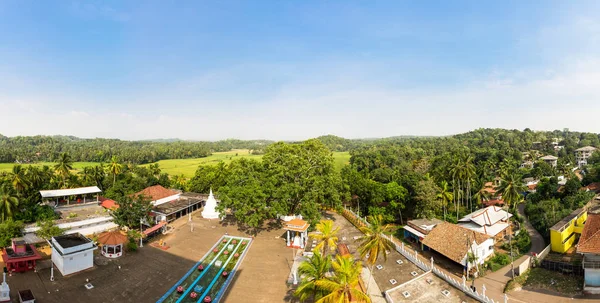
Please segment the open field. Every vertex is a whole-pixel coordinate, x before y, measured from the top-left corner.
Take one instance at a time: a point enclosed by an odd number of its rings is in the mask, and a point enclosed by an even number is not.
[[[83,167],[97,165],[100,163],[92,162],[75,162],[74,161],[73,166],[74,171],[76,171],[81,170]],[[13,165],[14,167],[14,163],[0,163],[0,172],[11,172]],[[23,164],[23,166],[27,166],[31,165],[41,167],[45,165],[52,167],[57,163],[49,162],[37,162],[39,163],[29,164]]]
[[[222,161],[228,164],[231,160],[240,158],[257,159],[261,159],[263,155],[251,155],[249,150],[234,150],[226,152],[216,152],[209,156],[202,158],[161,160],[157,162],[163,172],[165,172],[172,176],[182,174],[187,178],[193,177],[198,166],[201,165],[215,165]],[[335,168],[340,169],[345,165],[349,163],[350,155],[348,152],[333,152]],[[90,162],[74,162],[73,167],[76,172],[86,166],[98,165],[98,163]],[[14,163],[0,163],[0,172],[8,172],[12,170]],[[30,165],[40,166],[47,165],[52,167],[56,163],[48,162],[41,162]],[[147,166],[150,164],[145,164],[141,166]]]

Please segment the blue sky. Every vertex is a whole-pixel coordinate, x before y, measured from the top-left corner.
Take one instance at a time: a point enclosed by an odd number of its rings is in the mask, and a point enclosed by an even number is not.
[[[20,1],[0,0],[0,133],[5,135],[68,134],[83,137],[108,137],[128,139],[171,138],[210,140],[229,138],[303,139],[330,133],[350,138],[404,135],[446,135],[483,127],[558,129],[566,127],[576,130],[599,132],[600,94],[600,6],[593,1],[458,1],[181,1]]]

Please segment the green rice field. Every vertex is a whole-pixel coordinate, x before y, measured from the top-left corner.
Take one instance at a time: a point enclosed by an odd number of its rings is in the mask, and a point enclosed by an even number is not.
[[[210,156],[202,158],[184,159],[177,159],[161,160],[157,162],[162,170],[170,175],[180,175],[182,174],[187,178],[193,177],[198,166],[201,165],[214,165],[222,161],[227,163],[234,159],[244,158],[261,160],[262,155],[254,155],[250,154],[249,150],[234,150],[226,152],[215,152]],[[350,155],[348,152],[334,152],[333,154],[336,169],[340,169],[345,165],[349,163]],[[86,166],[98,165],[98,163],[90,162],[74,162],[73,167],[76,172]],[[0,172],[8,172],[12,170],[14,163],[0,163]],[[47,165],[52,167],[56,163],[48,162],[40,162],[40,163],[31,164],[37,166]],[[146,164],[141,166],[146,166],[150,164]]]

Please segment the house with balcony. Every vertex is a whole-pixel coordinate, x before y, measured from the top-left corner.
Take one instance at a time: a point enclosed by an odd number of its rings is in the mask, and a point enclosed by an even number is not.
[[[583,229],[577,248],[577,253],[583,254],[582,266],[584,270],[584,288],[583,290],[585,294],[600,294],[600,214],[594,214],[590,213]]]
[[[576,240],[581,234],[588,216],[587,212],[587,208],[581,208],[574,211],[550,228],[550,232],[551,250],[560,253],[565,253],[571,248]]]
[[[557,163],[558,157],[550,155],[545,155],[547,156],[540,157],[539,159],[545,162],[550,165],[550,166],[554,168],[557,167]]]
[[[597,151],[597,148],[590,146],[586,146],[575,150],[575,154],[576,162],[577,163],[579,168],[583,166],[587,165],[587,161],[591,156],[593,153]]]

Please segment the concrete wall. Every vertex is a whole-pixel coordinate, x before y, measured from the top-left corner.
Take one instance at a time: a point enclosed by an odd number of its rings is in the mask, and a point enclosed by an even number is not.
[[[600,269],[596,269],[586,268],[584,277],[585,281],[584,285],[587,286],[596,287],[600,287]]]
[[[65,255],[61,255],[53,249],[52,254],[52,260],[56,266],[63,275],[69,275],[89,268],[93,267],[93,251],[95,248],[88,249],[77,253]]]

